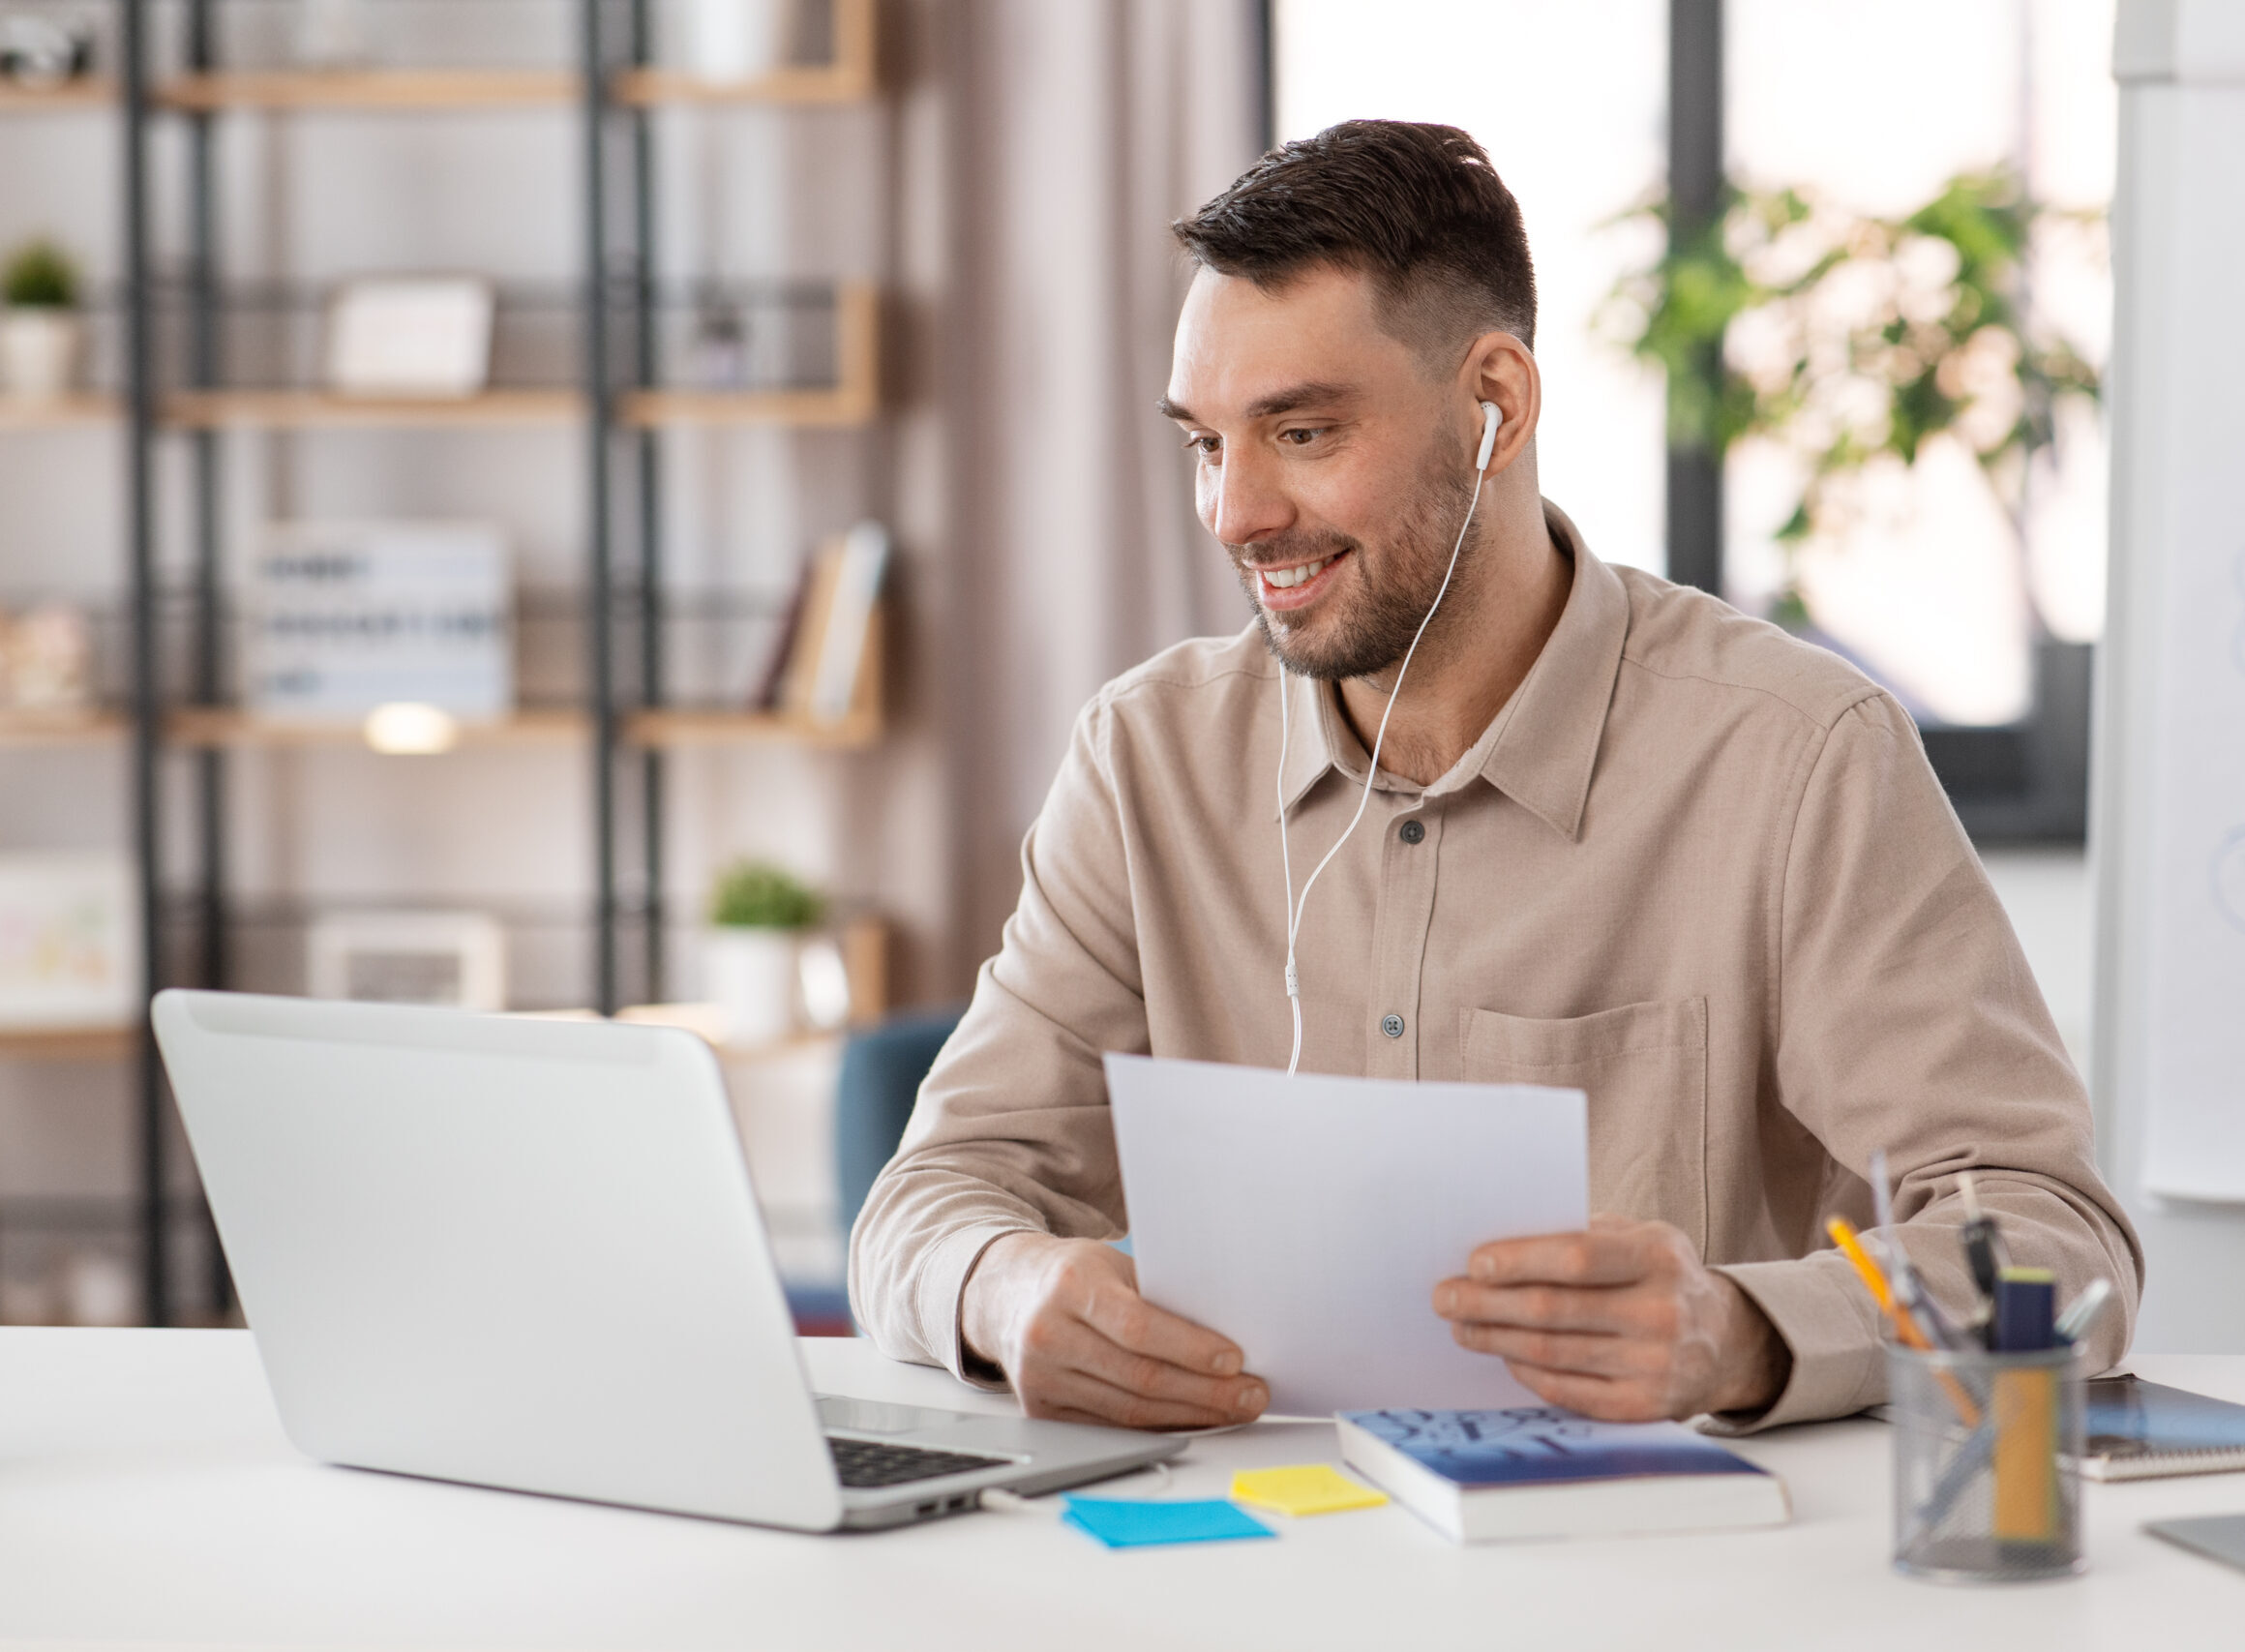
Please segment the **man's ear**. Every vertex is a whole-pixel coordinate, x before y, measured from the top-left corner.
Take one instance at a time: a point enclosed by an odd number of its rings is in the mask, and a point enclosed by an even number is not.
[[[1488,401],[1497,406],[1503,419],[1487,473],[1493,475],[1506,469],[1534,438],[1541,412],[1541,376],[1533,354],[1517,337],[1502,330],[1485,333],[1475,341],[1468,353],[1460,384],[1471,405]],[[1478,436],[1482,425],[1478,406],[1468,405],[1469,428]]]

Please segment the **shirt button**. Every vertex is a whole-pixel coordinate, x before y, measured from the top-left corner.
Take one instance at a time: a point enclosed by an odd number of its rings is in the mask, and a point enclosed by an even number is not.
[[[1380,1024],[1382,1032],[1392,1039],[1400,1037],[1405,1030],[1404,1019],[1399,1015],[1391,1013],[1384,1016]]]
[[[1424,823],[1417,819],[1409,819],[1404,821],[1399,828],[1399,834],[1403,842],[1410,845],[1418,845],[1423,841],[1425,834]]]

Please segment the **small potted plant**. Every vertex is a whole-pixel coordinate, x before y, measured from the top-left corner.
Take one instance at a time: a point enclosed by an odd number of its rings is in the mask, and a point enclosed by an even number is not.
[[[76,311],[79,284],[76,269],[67,255],[49,242],[35,241],[19,249],[0,271],[0,386],[16,399],[32,401],[57,400],[69,390],[81,344],[82,322]]]
[[[728,1042],[745,1044],[773,1041],[786,1036],[794,1025],[799,948],[804,933],[819,923],[824,912],[824,900],[801,881],[767,861],[738,861],[720,874],[714,888],[703,950],[704,997],[722,1006],[728,1016]]]

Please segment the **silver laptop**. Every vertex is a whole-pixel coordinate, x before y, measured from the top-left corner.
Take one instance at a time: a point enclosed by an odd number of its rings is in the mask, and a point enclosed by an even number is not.
[[[815,1396],[811,1393],[713,1051],[691,1034],[669,1029],[172,990],[156,998],[154,1025],[222,1240],[288,1438],[307,1455],[337,1464],[808,1530],[894,1525],[972,1508],[984,1487],[1037,1492],[1121,1473],[1176,1455],[1183,1442],[1165,1436]]]

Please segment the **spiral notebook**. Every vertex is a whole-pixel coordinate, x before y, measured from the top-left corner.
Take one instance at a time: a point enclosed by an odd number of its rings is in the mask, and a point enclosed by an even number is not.
[[[2245,1470],[2245,1407],[2126,1375],[2089,1381],[2087,1386],[2084,1449],[2080,1471],[2092,1480],[2112,1481]]]

